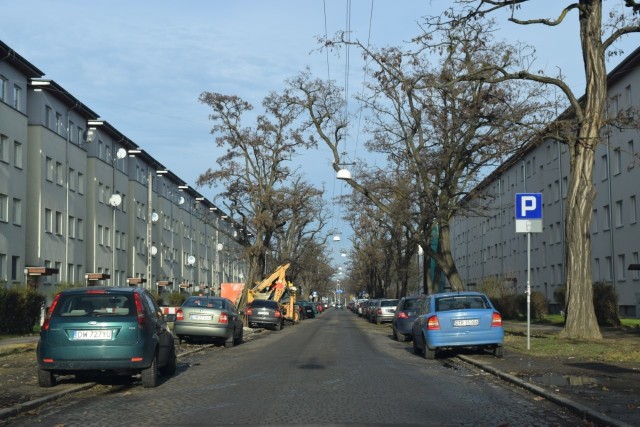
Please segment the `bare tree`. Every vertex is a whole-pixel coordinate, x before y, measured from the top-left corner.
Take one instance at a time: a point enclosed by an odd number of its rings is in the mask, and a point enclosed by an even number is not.
[[[607,23],[603,23],[603,0],[588,0],[555,2],[545,9],[556,8],[555,18],[525,19],[518,17],[530,0],[458,0],[458,3],[470,7],[461,12],[447,14],[446,26],[464,26],[496,11],[507,8],[511,10],[509,21],[516,24],[548,27],[560,25],[572,17],[579,20],[579,37],[581,44],[586,84],[583,98],[577,97],[561,77],[509,66],[492,61],[478,67],[468,76],[477,81],[503,82],[511,80],[527,81],[558,87],[570,104],[573,122],[569,133],[565,133],[562,139],[569,144],[570,176],[566,207],[565,233],[567,242],[567,317],[562,336],[576,339],[602,339],[594,311],[591,266],[590,230],[595,192],[592,182],[595,150],[601,139],[601,132],[606,123],[607,91],[606,55],[620,53],[612,49],[614,43],[624,35],[640,32],[639,5],[635,0],[621,0]],[[437,19],[430,23],[439,25],[446,22]],[[486,79],[488,70],[495,73],[490,79]],[[555,50],[561,49],[557,43],[549,47]]]
[[[369,150],[386,156],[387,166],[381,174],[402,172],[406,180],[396,187],[393,201],[370,185],[371,180],[350,180],[349,185],[374,203],[376,207],[405,227],[411,239],[419,243],[445,273],[453,290],[462,290],[463,284],[452,257],[449,227],[450,222],[471,190],[490,169],[528,140],[530,128],[544,121],[535,115],[541,108],[533,88],[523,85],[488,83],[481,81],[458,81],[457,77],[468,73],[484,62],[494,62],[501,58],[509,64],[522,60],[516,47],[493,41],[489,27],[474,24],[445,30],[439,34],[440,39],[418,38],[414,50],[391,48],[375,51],[357,41],[347,42],[341,35],[332,41],[325,41],[326,46],[335,46],[343,43],[353,43],[373,65],[372,80],[368,86],[368,95],[360,99],[370,115],[369,130],[372,136],[367,145]],[[334,169],[338,171],[343,160],[339,148],[344,139],[347,120],[342,113],[341,93],[328,83],[313,79],[304,73],[291,81],[290,98],[308,111],[309,128],[333,151]],[[400,199],[407,201],[411,214],[393,208]],[[434,232],[439,236],[437,250],[431,249]],[[376,168],[368,166],[358,169],[358,175]],[[495,71],[488,70],[486,80],[494,77]],[[455,44],[455,49],[444,48]],[[439,61],[432,61],[434,54]]]
[[[196,181],[199,186],[221,186],[225,189],[217,196],[229,201],[226,206],[242,226],[241,232],[244,241],[252,240],[245,254],[249,259],[248,285],[264,277],[268,252],[272,250],[274,236],[286,226],[292,207],[291,191],[286,184],[296,176],[287,165],[298,150],[316,147],[315,143],[302,137],[294,125],[297,112],[283,104],[275,93],[264,98],[263,104],[266,114],[257,116],[255,128],[243,127],[241,118],[253,109],[252,105],[238,97],[209,92],[200,94],[200,102],[210,106],[214,112],[209,117],[214,123],[212,130],[218,146],[226,148],[227,152],[216,160],[220,168],[206,170]]]

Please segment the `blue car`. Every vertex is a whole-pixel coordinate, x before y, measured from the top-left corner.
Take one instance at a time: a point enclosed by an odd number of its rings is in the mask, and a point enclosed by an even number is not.
[[[480,292],[452,292],[433,294],[426,297],[412,326],[413,347],[415,354],[422,354],[427,359],[435,359],[437,351],[468,347],[490,349],[496,357],[503,357],[504,330],[500,313],[496,310],[488,297]]]

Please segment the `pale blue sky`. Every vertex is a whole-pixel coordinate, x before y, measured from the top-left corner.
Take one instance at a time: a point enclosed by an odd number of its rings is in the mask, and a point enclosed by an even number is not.
[[[261,100],[269,91],[281,89],[283,81],[309,66],[315,75],[326,78],[328,61],[323,53],[312,52],[317,48],[316,37],[325,34],[325,8],[327,33],[331,35],[347,26],[347,0],[184,0],[178,1],[152,0],[68,0],[62,1],[40,0],[20,1],[1,0],[4,25],[0,29],[0,39],[54,80],[192,186],[198,175],[214,165],[220,152],[215,146],[208,119],[208,109],[197,101],[200,92],[211,91],[240,96],[259,109]],[[417,23],[422,16],[435,13],[450,2],[439,0],[374,0],[370,29],[371,0],[351,0],[351,37],[366,41],[371,30],[370,43],[376,47],[401,44],[420,32]],[[537,47],[540,68],[550,71],[560,66],[574,90],[582,95],[583,72],[578,40],[577,17],[571,16],[568,25],[543,30],[538,27],[519,27],[502,21],[501,37],[524,41]],[[331,168],[328,149],[321,148],[298,159],[312,182],[325,183],[328,198],[340,191]],[[363,77],[360,55],[352,50],[350,61],[349,90],[352,95],[361,89]],[[330,76],[341,84],[345,79],[345,57],[329,57]],[[538,0],[533,6],[550,14],[568,2],[555,0]],[[627,54],[640,44],[638,36],[631,36],[622,44]],[[214,198],[213,190],[199,189],[207,198]],[[530,8],[524,8],[519,16],[528,17]],[[607,1],[605,5],[621,5],[621,1]]]

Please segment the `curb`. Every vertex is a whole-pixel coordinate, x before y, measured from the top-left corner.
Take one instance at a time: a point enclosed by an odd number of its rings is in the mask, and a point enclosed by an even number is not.
[[[575,402],[560,395],[549,391],[543,388],[520,379],[512,375],[506,373],[477,361],[464,355],[457,355],[458,358],[504,380],[529,391],[570,410],[578,415],[586,417],[589,421],[595,421],[601,424],[619,427],[633,427],[623,422],[614,419],[582,404]]]

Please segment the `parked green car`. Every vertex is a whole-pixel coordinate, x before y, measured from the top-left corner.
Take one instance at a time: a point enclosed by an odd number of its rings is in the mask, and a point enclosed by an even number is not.
[[[158,372],[170,375],[175,373],[177,359],[173,336],[167,325],[159,307],[150,293],[143,288],[123,287],[85,287],[64,290],[54,298],[41,329],[37,350],[38,380],[40,387],[50,387],[56,384],[56,375],[75,375],[81,377],[96,373],[140,375],[144,387],[155,387],[158,383]]]

